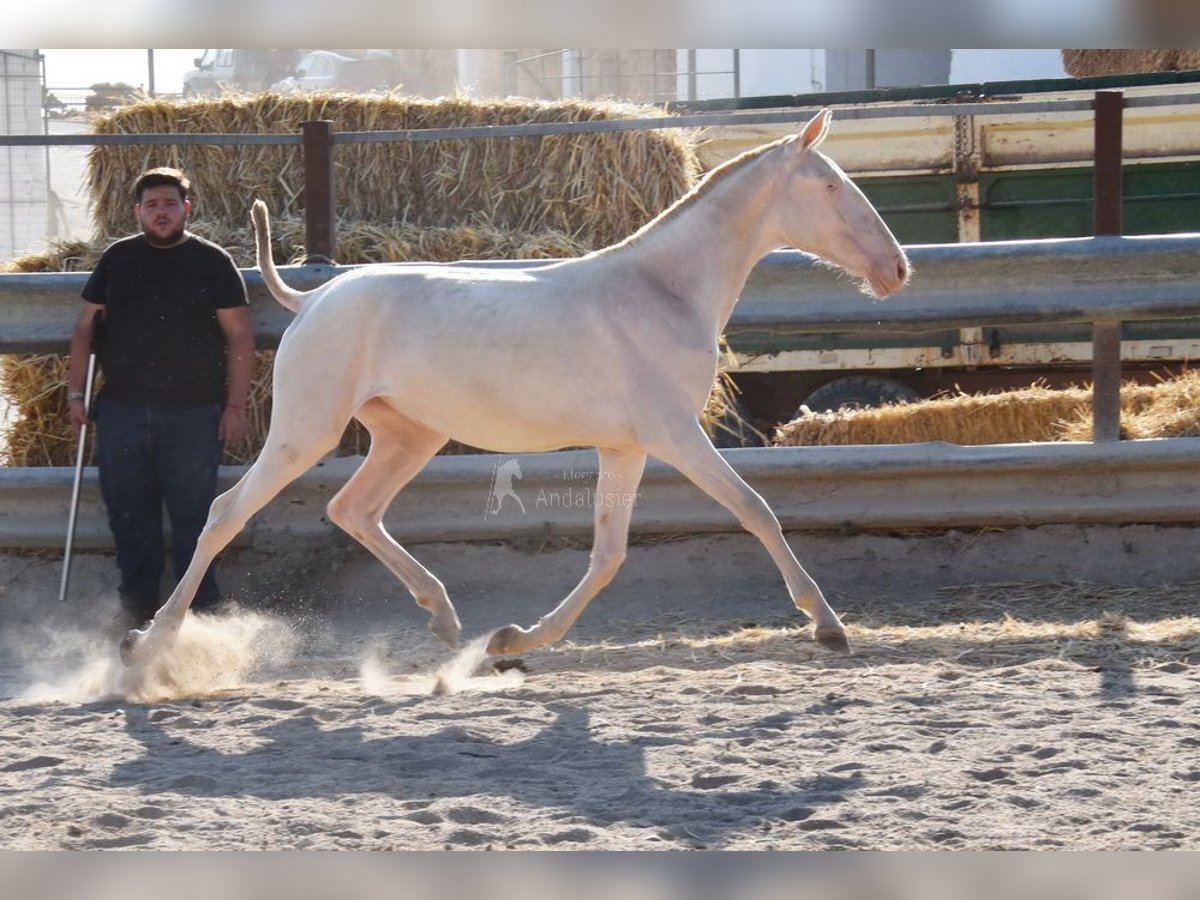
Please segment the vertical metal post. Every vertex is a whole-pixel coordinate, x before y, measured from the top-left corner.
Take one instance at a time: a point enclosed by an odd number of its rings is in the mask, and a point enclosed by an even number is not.
[[[304,177],[306,263],[331,263],[334,259],[336,243],[335,204],[333,149],[333,122],[328,120],[302,122]]]
[[[1098,91],[1095,96],[1094,141],[1094,184],[1093,231],[1095,235],[1120,235],[1122,230],[1122,126],[1124,99],[1121,91]],[[1120,440],[1121,335],[1122,325],[1120,319],[1093,322],[1093,440],[1097,442]]]
[[[956,229],[958,242],[978,242],[981,238],[979,171],[981,167],[981,152],[976,138],[975,117],[971,115],[955,115],[953,119],[954,127],[954,161],[956,204]],[[959,329],[959,344],[963,363],[970,371],[982,363],[985,350],[985,329],[980,326]]]
[[[561,96],[565,98],[584,97],[584,51],[580,49],[564,49],[561,53],[562,81]]]

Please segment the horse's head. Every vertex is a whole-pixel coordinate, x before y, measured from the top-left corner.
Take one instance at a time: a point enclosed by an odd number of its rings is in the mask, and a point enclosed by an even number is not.
[[[862,280],[876,297],[883,298],[901,289],[909,277],[909,265],[903,250],[870,202],[835,163],[817,149],[828,133],[832,113],[826,109],[818,113],[800,133],[784,142],[778,151],[787,155],[787,184],[784,201],[780,206],[784,237],[788,244],[826,260]]]

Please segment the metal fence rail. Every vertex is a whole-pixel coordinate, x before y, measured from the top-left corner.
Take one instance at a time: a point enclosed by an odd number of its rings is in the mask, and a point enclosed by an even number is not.
[[[786,111],[676,114],[667,116],[560,123],[534,123],[333,133],[333,144],[495,139],[655,130],[797,123],[808,121],[822,106],[796,106]],[[838,120],[969,115],[979,116],[1091,111],[1096,102],[1089,98],[1030,100],[1000,100],[981,98],[975,101],[868,105],[842,105],[832,102]],[[304,142],[300,133],[242,134],[198,133],[147,133],[139,134],[0,135],[0,146],[72,146],[181,144],[223,146],[250,145],[298,145]],[[1182,93],[1165,96],[1126,97],[1125,108],[1152,108],[1200,104],[1200,93]]]
[[[915,271],[908,289],[882,302],[861,293],[855,285],[802,253],[785,250],[767,255],[752,272],[727,327],[727,334],[761,329],[802,332],[863,331],[924,331],[977,326],[1200,317],[1200,234],[1041,240],[971,244],[919,245],[906,248]],[[87,273],[0,274],[0,352],[65,352]],[[293,316],[268,295],[257,269],[244,269],[259,346],[274,347]],[[353,267],[308,265],[279,268],[284,280],[298,289],[310,289]],[[438,264],[444,266],[535,267],[560,261],[485,261]]]
[[[965,447],[942,444],[859,447],[792,447],[723,451],[728,461],[770,503],[786,530],[823,532],[887,531],[912,528],[944,530],[1044,525],[1195,524],[1200,518],[1200,437],[1091,445],[1066,443]],[[585,493],[595,488],[596,455],[586,450],[520,456],[522,477],[516,487],[526,512],[509,503],[497,515],[487,515],[495,456],[437,456],[398,497],[384,523],[397,539],[408,544],[591,534],[593,512]],[[293,551],[328,547],[339,531],[324,516],[324,507],[361,461],[356,458],[331,459],[302,475],[253,518],[234,545]],[[61,549],[72,477],[70,468],[0,469],[0,548]],[[740,532],[736,519],[669,467],[651,460],[639,490],[631,526],[634,536]],[[84,550],[111,550],[112,543],[94,469],[86,470],[75,545]],[[230,486],[243,469],[231,466],[222,470],[222,487]]]

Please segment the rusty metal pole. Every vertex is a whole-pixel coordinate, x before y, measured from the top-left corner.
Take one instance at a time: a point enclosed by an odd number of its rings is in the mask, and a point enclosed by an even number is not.
[[[328,120],[302,122],[304,177],[306,263],[332,263],[335,255],[336,239],[333,146],[333,122]]]
[[[1094,182],[1093,231],[1095,235],[1119,235],[1122,231],[1122,134],[1124,99],[1121,91],[1098,91],[1095,96],[1094,141]],[[1093,440],[1097,442],[1120,440],[1121,335],[1122,325],[1120,319],[1093,322]]]

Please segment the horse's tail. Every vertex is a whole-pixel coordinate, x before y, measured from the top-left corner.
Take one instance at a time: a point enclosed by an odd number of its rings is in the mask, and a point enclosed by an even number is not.
[[[298,314],[301,310],[306,293],[291,288],[285,284],[279,275],[272,258],[270,236],[270,225],[267,207],[261,199],[256,199],[252,207],[252,218],[255,230],[256,246],[256,260],[266,286],[274,298],[286,308]]]

